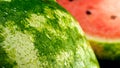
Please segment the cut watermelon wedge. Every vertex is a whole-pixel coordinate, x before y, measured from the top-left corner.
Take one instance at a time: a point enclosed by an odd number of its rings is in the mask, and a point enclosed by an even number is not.
[[[79,21],[80,25],[86,34],[87,39],[89,40],[95,52],[98,57],[98,58],[105,59],[120,59],[120,1],[118,0],[57,0],[57,2],[71,13],[75,18],[76,19]]]

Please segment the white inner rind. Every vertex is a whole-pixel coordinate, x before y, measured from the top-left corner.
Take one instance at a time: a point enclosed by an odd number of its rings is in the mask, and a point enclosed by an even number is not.
[[[91,41],[99,42],[106,43],[120,43],[120,38],[113,39],[111,38],[112,39],[108,38],[104,38],[96,36],[92,36],[88,34],[86,34],[87,39]]]

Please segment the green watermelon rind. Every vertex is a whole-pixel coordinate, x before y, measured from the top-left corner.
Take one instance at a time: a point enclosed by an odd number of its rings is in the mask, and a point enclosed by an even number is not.
[[[96,55],[99,59],[106,60],[120,60],[119,56],[120,58],[120,41],[119,43],[120,39],[108,39],[95,36],[91,36],[87,34],[86,35],[86,36],[92,47]]]
[[[99,65],[93,51],[90,46],[86,39],[82,30],[79,26],[76,20],[74,20],[72,16],[65,10],[56,3],[51,0],[24,0],[26,1],[18,0],[11,0],[11,2],[4,1],[0,1],[0,55],[0,68],[99,68]]]

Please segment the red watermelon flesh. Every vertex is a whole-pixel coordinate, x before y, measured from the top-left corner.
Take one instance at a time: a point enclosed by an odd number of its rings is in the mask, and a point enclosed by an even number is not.
[[[71,13],[80,23],[80,25],[85,32],[87,34],[91,36],[94,36],[99,38],[112,39],[116,39],[120,38],[120,1],[118,0],[57,0],[57,2]]]

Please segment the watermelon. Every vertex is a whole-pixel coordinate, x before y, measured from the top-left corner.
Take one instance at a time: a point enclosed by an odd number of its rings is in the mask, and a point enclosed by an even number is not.
[[[79,25],[79,24],[70,14],[53,0],[0,0],[0,68],[99,68],[99,65],[95,55],[91,47],[86,39],[84,35],[84,33]]]
[[[75,19],[79,21],[80,25],[85,33],[86,36],[95,52],[96,56],[101,59],[120,60],[120,26],[119,28],[120,22],[120,1],[116,0],[57,0],[57,2],[73,15]]]

